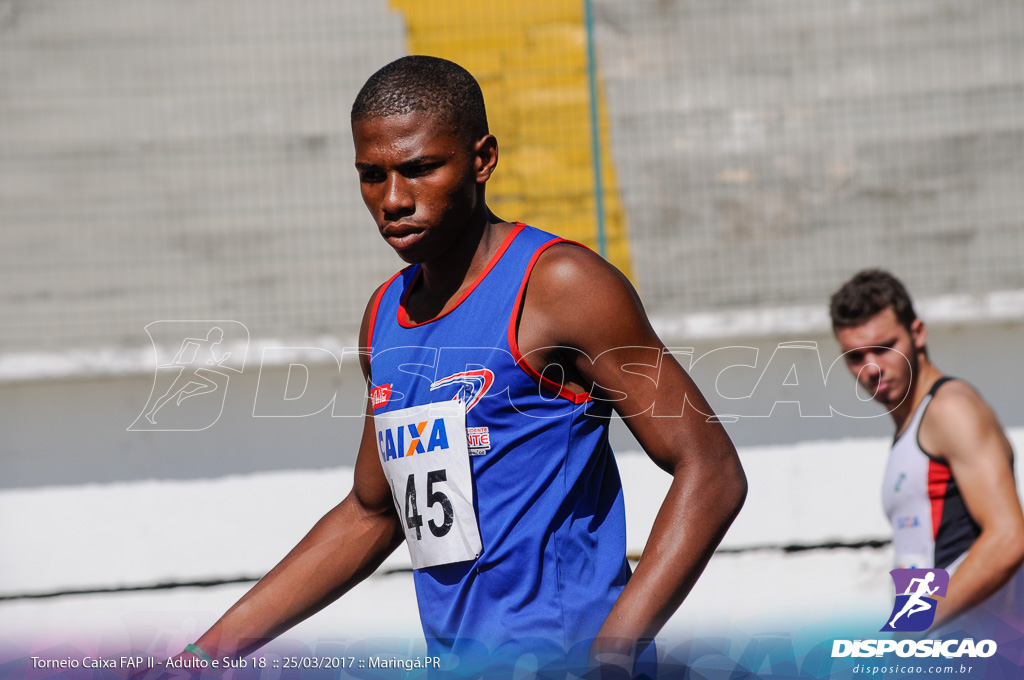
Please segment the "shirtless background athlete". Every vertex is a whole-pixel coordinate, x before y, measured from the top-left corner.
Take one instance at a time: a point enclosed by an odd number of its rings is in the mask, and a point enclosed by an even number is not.
[[[907,291],[895,277],[883,270],[864,270],[841,287],[831,298],[832,325],[849,369],[865,389],[890,412],[897,432],[885,477],[883,498],[893,529],[897,568],[943,568],[952,573],[947,596],[939,600],[934,628],[984,602],[986,609],[999,616],[1020,618],[1024,612],[1024,581],[1020,567],[1024,560],[1024,518],[1015,486],[1012,449],[991,408],[968,383],[948,378],[931,362],[927,350],[927,328],[916,314]]]
[[[562,381],[561,391],[583,402],[592,396],[614,406],[652,460],[674,477],[639,564],[609,612],[587,612],[597,636],[591,652],[629,657],[638,641],[654,637],[691,589],[744,500],[746,484],[735,450],[720,424],[707,422],[708,406],[684,370],[667,354],[651,327],[637,295],[625,277],[589,249],[562,243],[536,251],[513,332],[529,372]],[[362,196],[382,236],[404,261],[420,265],[418,277],[409,283],[401,303],[409,326],[447,317],[483,281],[518,227],[494,217],[484,201],[485,187],[498,162],[498,142],[487,130],[482,97],[471,76],[453,63],[427,57],[408,57],[386,66],[368,82],[353,109],[353,132]],[[367,404],[365,430],[359,446],[353,490],[263,579],[198,640],[193,652],[217,657],[250,651],[333,601],[369,574],[403,541],[403,522],[383,471],[371,403]],[[367,346],[378,297],[387,289],[381,288],[366,309],[360,334],[362,346]],[[364,355],[362,367],[370,389],[371,361]],[[488,570],[476,569],[476,575],[459,577],[487,579]],[[521,602],[522,615],[528,615],[535,602]],[[558,577],[553,563],[550,572],[542,581]],[[553,484],[545,493],[562,494]],[[573,493],[598,493],[586,487]],[[592,517],[596,529],[604,517]]]

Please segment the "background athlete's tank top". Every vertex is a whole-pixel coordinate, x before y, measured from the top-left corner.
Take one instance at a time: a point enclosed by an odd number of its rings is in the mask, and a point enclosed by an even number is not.
[[[948,465],[923,450],[918,437],[920,426],[927,407],[939,388],[954,378],[942,377],[934,384],[915,412],[909,426],[894,442],[884,477],[883,504],[894,529],[893,540],[896,568],[942,568],[953,574],[981,532],[980,528],[970,515]],[[939,636],[962,630],[987,636],[998,621],[1024,622],[1024,567],[997,591],[982,603],[933,633]]]
[[[894,442],[884,477],[883,504],[893,528],[893,541],[896,568],[946,568],[968,550],[980,533],[980,529],[968,512],[956,483],[947,464],[924,451],[919,442],[918,435],[921,422],[928,406],[938,389],[952,378],[944,377],[937,380],[916,410],[908,427]]]
[[[516,225],[482,275],[450,311],[424,323],[410,323],[403,302],[419,281],[419,266],[406,267],[385,286],[375,303],[370,326],[371,367],[375,421],[413,406],[458,400],[466,405],[465,422],[472,482],[472,498],[482,547],[477,558],[415,570],[415,583],[421,619],[429,647],[435,652],[495,652],[506,657],[550,649],[562,652],[595,636],[631,573],[625,558],[625,525],[621,483],[607,439],[610,405],[557,387],[562,380],[557,371],[541,378],[522,361],[516,341],[516,322],[529,274],[541,251],[563,240],[525,225]],[[448,510],[438,494],[448,494],[450,485],[435,470],[433,487],[410,498],[403,473],[391,485],[409,542],[418,540],[411,524],[428,540],[427,530],[445,532]],[[439,436],[429,436],[433,426],[417,423],[378,433],[382,466],[400,455],[432,456],[443,451]]]

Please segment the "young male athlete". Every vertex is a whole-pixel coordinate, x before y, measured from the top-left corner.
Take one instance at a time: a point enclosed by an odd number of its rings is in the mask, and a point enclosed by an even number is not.
[[[409,544],[421,617],[430,652],[458,660],[456,673],[473,672],[468,659],[511,662],[528,653],[544,662],[574,652],[628,656],[655,635],[688,593],[743,502],[747,486],[735,451],[723,428],[700,414],[711,412],[695,385],[658,340],[629,281],[594,252],[524,225],[500,221],[484,203],[485,187],[498,162],[498,144],[488,131],[481,89],[466,70],[442,59],[416,56],[396,60],[371,76],[351,109],[356,164],[363,198],[383,238],[409,266],[379,288],[366,308],[360,332],[369,398],[351,492],[190,650],[215,657],[248,652],[337,598],[371,573],[403,540]],[[627,565],[622,490],[606,433],[613,410],[620,413],[650,458],[674,477],[635,573]]]
[[[860,271],[832,296],[830,308],[833,329],[848,366],[861,384],[890,412],[897,430],[883,481],[883,502],[894,531],[893,542],[897,568],[943,568],[951,573],[947,596],[939,600],[934,624],[936,628],[984,603],[972,615],[982,616],[982,611],[1012,620],[1024,617],[1024,520],[1014,478],[1012,449],[991,408],[969,384],[943,375],[928,357],[926,325],[917,317],[905,287],[890,273],[877,269]]]

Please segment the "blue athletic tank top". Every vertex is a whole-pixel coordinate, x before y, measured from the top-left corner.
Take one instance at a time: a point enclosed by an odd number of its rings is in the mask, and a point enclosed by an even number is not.
[[[510,659],[525,653],[565,652],[594,638],[631,573],[625,557],[625,523],[621,483],[608,441],[609,405],[560,386],[560,375],[537,375],[522,358],[516,340],[517,318],[532,268],[544,250],[565,240],[517,223],[481,275],[452,309],[431,320],[412,324],[403,303],[420,279],[418,264],[402,270],[383,287],[371,311],[369,338],[375,416],[423,404],[459,400],[466,404],[465,422],[473,490],[472,498],[482,546],[478,557],[414,570],[414,578],[423,629],[431,652],[491,654]],[[428,497],[421,496],[414,510],[399,482],[391,485],[401,522],[426,526]],[[390,444],[381,436],[381,461],[407,451],[423,450],[423,443]],[[430,510],[431,529],[443,530],[440,504]],[[447,493],[441,482],[430,493]],[[421,442],[427,442],[428,431],[421,425]]]

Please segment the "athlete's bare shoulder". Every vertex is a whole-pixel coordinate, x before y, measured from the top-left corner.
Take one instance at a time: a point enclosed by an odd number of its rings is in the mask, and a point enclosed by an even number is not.
[[[378,302],[383,291],[393,279],[390,279],[378,286],[370,297],[364,309],[358,334],[358,339],[360,351],[359,356],[360,364],[364,377],[368,378],[370,374],[369,352],[372,339],[373,326],[376,320],[375,315]]]
[[[929,425],[940,430],[967,428],[985,428],[994,427],[1000,429],[994,413],[992,409],[973,386],[961,380],[949,380],[937,390],[926,412]]]
[[[580,347],[581,335],[592,336],[596,344],[634,342],[640,339],[657,342],[635,289],[623,274],[595,252],[571,243],[559,243],[545,250],[539,257],[530,276],[524,300],[523,319],[546,328],[545,343]],[[604,343],[598,339],[604,335]]]
[[[601,286],[621,284],[629,287],[629,282],[621,272],[594,251],[572,242],[563,242],[555,244],[543,252],[538,259],[531,277],[531,283],[536,280],[560,286],[584,284],[588,282]]]
[[[922,420],[918,439],[924,448],[947,460],[975,452],[984,444],[995,449],[1012,459],[1012,449],[993,410],[974,387],[961,380],[950,380],[937,390]]]

